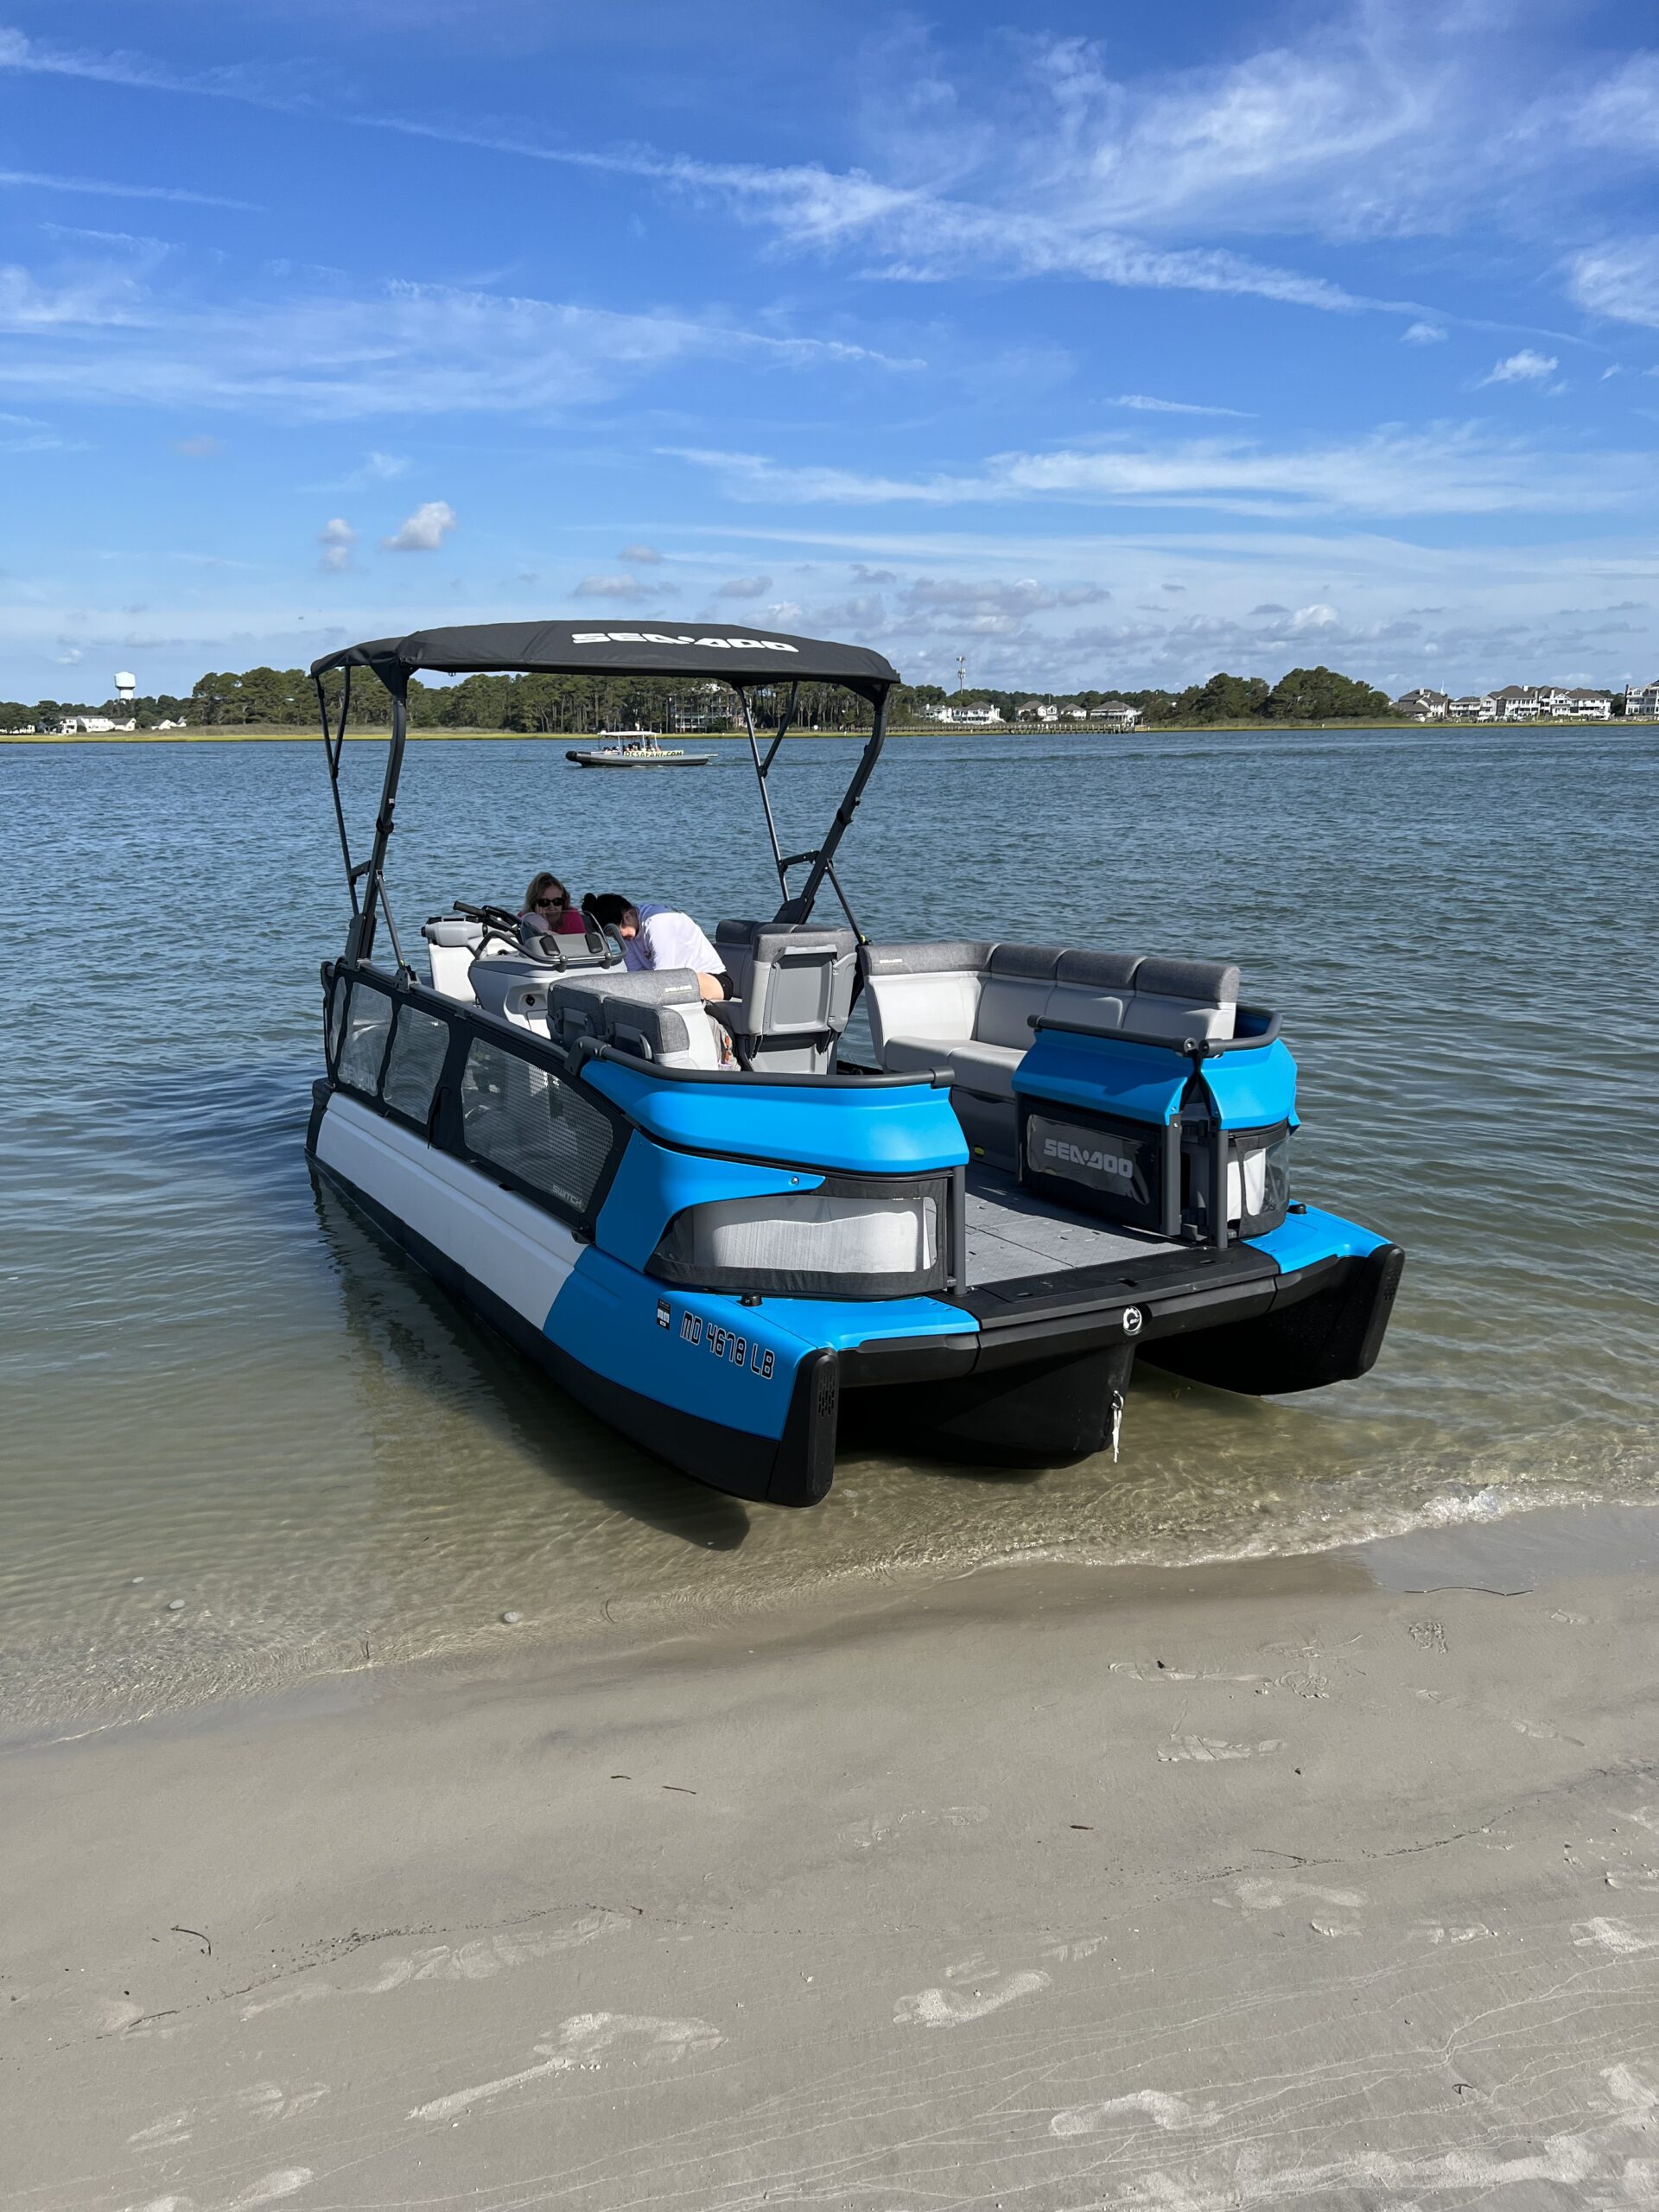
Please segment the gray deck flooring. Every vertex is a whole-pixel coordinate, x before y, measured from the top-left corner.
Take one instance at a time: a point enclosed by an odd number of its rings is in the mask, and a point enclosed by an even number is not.
[[[966,1170],[967,1274],[969,1286],[1014,1281],[1071,1268],[1089,1268],[1182,1248],[1149,1235],[1117,1230],[1087,1215],[1071,1212],[1021,1190],[1014,1176],[976,1160]]]

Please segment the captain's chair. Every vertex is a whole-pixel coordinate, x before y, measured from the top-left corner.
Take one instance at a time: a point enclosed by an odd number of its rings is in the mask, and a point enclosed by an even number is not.
[[[780,1072],[825,1072],[849,1018],[856,979],[857,940],[852,930],[806,924],[726,920],[716,925],[715,948],[734,985],[734,996],[709,1008],[732,1035],[741,1062],[757,1070]]]

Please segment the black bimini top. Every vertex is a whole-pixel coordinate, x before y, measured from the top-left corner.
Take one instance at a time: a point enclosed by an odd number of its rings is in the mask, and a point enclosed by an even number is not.
[[[805,681],[838,683],[876,702],[899,677],[884,657],[867,648],[719,624],[641,623],[639,619],[596,617],[575,620],[486,624],[440,628],[363,643],[322,657],[311,665],[313,677],[334,668],[371,666],[393,690],[401,690],[410,671],[427,669],[446,673],[523,672],[605,676],[627,674],[721,679],[738,684]]]

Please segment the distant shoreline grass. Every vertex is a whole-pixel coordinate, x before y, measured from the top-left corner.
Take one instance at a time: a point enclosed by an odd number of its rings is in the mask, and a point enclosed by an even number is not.
[[[1545,729],[1591,730],[1623,728],[1622,717],[1605,722],[1573,719],[1465,724],[1366,721],[1306,721],[1289,719],[1179,725],[1160,724],[1128,732],[1007,725],[990,730],[957,730],[931,726],[906,726],[889,731],[889,738],[1089,735],[1105,741],[1125,737],[1247,734],[1436,731],[1451,736],[1468,731]],[[0,746],[133,746],[183,744],[319,743],[321,733],[292,728],[207,727],[181,730],[55,734],[0,732]],[[465,741],[529,741],[565,747],[591,744],[594,739],[577,734],[444,728],[409,731],[410,743]],[[742,732],[687,734],[681,742],[687,750],[723,744],[747,744]],[[791,738],[845,741],[860,737],[861,732],[791,731]],[[382,728],[348,730],[346,742],[385,743],[390,732]],[[1655,730],[1659,725],[1634,721],[1630,729]]]

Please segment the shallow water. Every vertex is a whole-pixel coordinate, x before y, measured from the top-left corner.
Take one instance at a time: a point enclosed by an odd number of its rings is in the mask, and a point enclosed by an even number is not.
[[[1170,1562],[1296,1550],[1554,1502],[1659,1498],[1659,1242],[1655,1227],[1654,847],[1659,830],[1659,741],[1605,731],[895,741],[845,846],[847,889],[872,935],[976,934],[1237,958],[1249,996],[1281,1007],[1303,1076],[1293,1187],[1402,1242],[1408,1270],[1380,1367],[1358,1384],[1266,1404],[1139,1375],[1122,1460],[1021,1477],[843,1453],[830,1499],[810,1514],[743,1507],[670,1473],[570,1403],[310,1184],[301,1151],[309,1083],[320,1063],[318,960],[341,939],[343,895],[318,744],[0,748],[0,839],[10,893],[0,1079],[0,1715],[12,1726],[124,1713],[511,1636],[672,1625],[781,1602],[804,1584],[1029,1557]],[[536,866],[560,867],[576,886],[681,899],[703,918],[770,910],[753,783],[734,747],[707,772],[614,782],[567,769],[556,741],[427,743],[411,749],[391,873],[405,935],[454,894],[514,900]],[[777,780],[786,849],[815,841],[855,753],[829,741],[803,745]],[[365,815],[380,748],[347,756]]]

